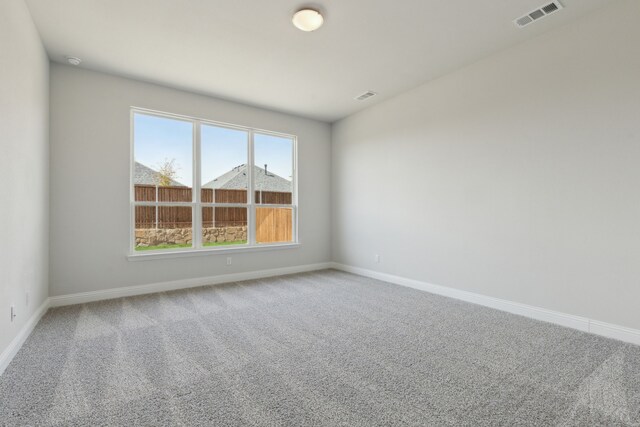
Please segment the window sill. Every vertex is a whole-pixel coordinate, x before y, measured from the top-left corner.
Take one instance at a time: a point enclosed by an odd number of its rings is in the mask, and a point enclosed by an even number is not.
[[[228,254],[235,253],[256,252],[272,250],[279,250],[292,249],[300,247],[301,243],[285,243],[281,244],[266,244],[258,246],[229,247],[221,248],[186,249],[180,250],[159,251],[148,253],[135,253],[126,255],[129,261],[145,261],[159,259],[178,258],[200,256]]]

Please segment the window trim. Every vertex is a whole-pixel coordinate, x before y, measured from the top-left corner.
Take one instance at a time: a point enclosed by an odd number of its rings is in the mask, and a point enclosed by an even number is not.
[[[237,252],[249,252],[270,249],[285,249],[299,247],[298,224],[298,140],[296,135],[272,131],[172,113],[132,106],[130,110],[130,161],[129,182],[130,204],[129,251],[126,257],[130,260],[155,259]],[[184,121],[192,123],[192,166],[193,180],[191,202],[147,202],[135,201],[134,178],[135,172],[135,139],[134,118],[136,113],[158,117]],[[201,203],[201,125],[208,125],[247,132],[247,204]],[[254,134],[274,136],[290,139],[292,143],[292,204],[255,204],[253,173],[254,155]],[[135,250],[135,206],[187,206],[192,208],[192,247],[143,252]],[[202,207],[238,207],[247,208],[247,244],[215,247],[202,247]],[[257,207],[291,208],[292,212],[292,242],[256,243],[256,227],[255,220]]]

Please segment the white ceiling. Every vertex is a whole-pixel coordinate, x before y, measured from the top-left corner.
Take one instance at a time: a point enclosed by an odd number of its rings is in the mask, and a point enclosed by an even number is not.
[[[308,4],[292,0],[26,0],[52,61],[64,62],[65,54],[84,59],[81,67],[126,76],[307,117],[331,122],[500,50],[547,31],[614,0],[561,0],[566,8],[524,29],[516,29],[512,20],[548,2],[543,0],[319,0],[314,4],[325,14],[325,25],[317,32],[303,33],[291,25],[291,16],[299,7]],[[354,97],[368,90],[377,91],[380,95],[365,101],[354,101]]]

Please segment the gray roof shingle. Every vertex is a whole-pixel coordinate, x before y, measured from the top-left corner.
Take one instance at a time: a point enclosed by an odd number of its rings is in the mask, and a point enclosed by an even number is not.
[[[253,174],[254,174],[255,190],[282,192],[292,192],[292,182],[269,171],[265,173],[265,169],[259,167],[254,165]],[[203,188],[224,189],[247,189],[247,165],[243,164],[234,168],[228,172],[203,185]]]
[[[157,185],[160,177],[160,173],[138,162],[135,162],[134,169],[134,185]],[[174,180],[170,180],[170,186],[179,186],[184,187],[185,185],[178,182]]]

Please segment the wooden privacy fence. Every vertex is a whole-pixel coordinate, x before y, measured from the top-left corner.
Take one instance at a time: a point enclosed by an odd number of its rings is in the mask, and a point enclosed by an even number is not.
[[[192,207],[164,206],[155,207],[153,206],[135,206],[135,214],[136,228],[141,229],[164,228],[162,229],[185,228],[190,228],[192,225]],[[154,201],[167,202],[192,202],[192,189],[187,187],[179,187],[169,186],[165,187],[150,185],[134,185],[134,192],[135,201],[156,202]]]
[[[137,229],[147,229],[156,228],[167,229],[192,227],[192,208],[181,206],[135,206],[135,223]],[[256,213],[256,238],[258,242],[292,241],[292,208],[257,208]],[[187,187],[158,187],[151,185],[134,185],[134,191],[135,201],[150,202],[192,202],[192,189]],[[203,228],[217,227],[247,226],[247,209],[239,207],[203,207],[202,218]],[[201,189],[201,202],[206,203],[235,203],[242,204],[247,203],[247,190],[211,189]],[[277,192],[256,190],[255,195],[255,204],[291,204],[293,195],[289,192]]]
[[[256,207],[256,242],[260,243],[283,242],[291,242],[293,237],[292,232],[292,208],[266,208]]]
[[[187,207],[161,206],[157,207],[151,206],[136,206],[135,211],[136,229],[149,229],[160,228],[164,229],[185,228],[190,228],[192,225],[192,207]]]

